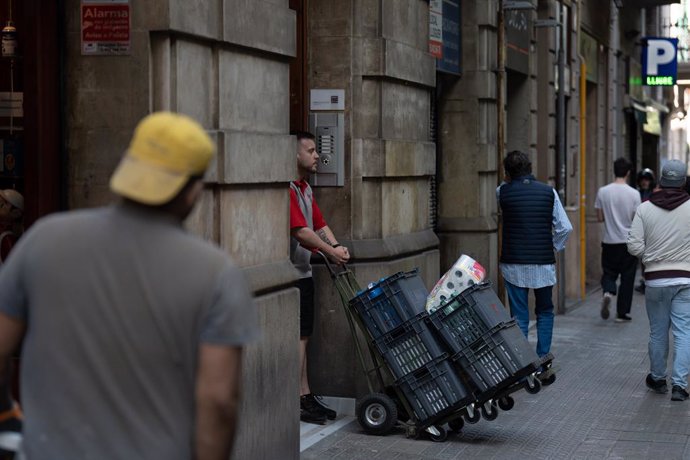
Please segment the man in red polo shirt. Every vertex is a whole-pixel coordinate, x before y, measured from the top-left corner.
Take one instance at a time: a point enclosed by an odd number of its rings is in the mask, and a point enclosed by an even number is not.
[[[349,259],[349,253],[346,247],[340,245],[326,223],[313,195],[307,180],[309,175],[316,172],[319,158],[315,143],[315,136],[307,132],[293,132],[297,139],[297,162],[299,178],[290,184],[290,207],[291,259],[300,276],[298,284],[300,292],[300,350],[301,368],[300,419],[305,422],[323,424],[327,419],[334,420],[337,413],[324,405],[319,398],[311,393],[308,382],[306,350],[308,340],[313,332],[314,308],[314,285],[310,261],[313,251],[320,251],[337,264],[345,264]]]

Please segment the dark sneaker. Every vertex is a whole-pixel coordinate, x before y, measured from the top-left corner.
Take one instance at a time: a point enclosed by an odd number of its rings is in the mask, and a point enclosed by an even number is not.
[[[329,420],[333,420],[337,417],[337,413],[322,402],[322,397],[313,394],[305,395],[305,397],[310,399],[321,411]]]
[[[671,400],[674,401],[683,401],[687,400],[690,396],[687,391],[679,386],[675,385],[673,385],[672,390],[672,395]]]
[[[21,412],[18,407],[0,414],[0,453],[13,453],[18,451],[22,438],[22,427]]]
[[[645,382],[647,387],[651,390],[655,392],[660,394],[664,394],[668,393],[668,387],[665,379],[660,379],[658,380],[653,378],[651,374],[648,374]]]
[[[628,315],[627,314],[625,315],[616,317],[615,322],[629,322],[633,319]]]
[[[605,320],[609,318],[610,313],[609,312],[609,307],[611,300],[611,294],[609,293],[604,293],[602,300],[601,313],[600,311],[601,317],[601,318]]]
[[[300,420],[303,422],[317,424],[326,424],[326,415],[316,403],[306,396],[302,396],[300,399]]]
[[[644,281],[641,281],[638,286],[635,287],[634,290],[639,293],[644,294],[645,294],[645,289],[646,287]]]

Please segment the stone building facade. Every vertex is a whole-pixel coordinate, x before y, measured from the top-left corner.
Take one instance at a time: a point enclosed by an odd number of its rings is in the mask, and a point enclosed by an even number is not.
[[[638,108],[663,106],[661,95],[642,90],[635,82],[640,70],[638,38],[656,31],[654,6],[663,0],[530,0],[517,9],[505,10],[507,47],[505,85],[497,88],[499,0],[453,0],[460,8],[461,73],[454,75],[438,72],[435,59],[429,54],[429,0],[163,0],[131,1],[131,54],[127,56],[82,56],[80,48],[80,1],[60,0],[58,10],[64,40],[61,69],[64,206],[71,208],[98,206],[112,201],[107,182],[138,120],[153,110],[172,110],[188,114],[200,121],[217,142],[218,157],[206,179],[204,197],[187,224],[192,231],[222,246],[244,268],[256,296],[264,333],[261,341],[249,348],[244,364],[244,397],[235,458],[299,458],[298,292],[289,258],[288,182],[296,178],[294,142],[289,133],[291,126],[305,127],[311,89],[344,89],[344,186],[314,188],[324,216],[340,241],[351,249],[355,274],[363,284],[402,270],[419,269],[429,288],[462,252],[471,255],[487,267],[492,281],[498,281],[499,227],[495,190],[501,179],[497,127],[500,93],[505,104],[505,150],[520,149],[531,153],[537,178],[554,182],[565,168],[565,207],[575,228],[565,256],[566,297],[579,298],[583,262],[590,285],[599,281],[599,224],[594,220],[593,203],[596,190],[610,180],[612,159],[624,154],[640,168],[653,162],[654,138],[644,130]],[[316,263],[317,303],[316,330],[309,357],[313,390],[331,396],[355,397],[366,392],[340,302],[324,266]],[[561,166],[557,159],[557,61],[560,29],[565,39],[566,161]],[[580,63],[586,62],[586,85],[580,86]],[[580,145],[580,126],[586,124],[586,145]],[[581,88],[585,91],[586,113],[580,113]],[[297,79],[295,62],[303,67],[303,79]],[[582,259],[581,236],[585,236],[586,258]],[[584,228],[579,224],[582,209],[586,216]],[[563,30],[552,24],[563,17]],[[587,167],[582,169],[583,146]],[[584,171],[585,189],[579,186]]]

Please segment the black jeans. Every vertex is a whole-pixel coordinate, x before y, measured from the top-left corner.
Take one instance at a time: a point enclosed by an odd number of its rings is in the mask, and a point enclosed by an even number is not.
[[[601,257],[603,272],[601,283],[603,292],[617,295],[617,315],[620,317],[630,312],[633,294],[634,282],[638,259],[628,253],[626,244],[610,244],[602,243],[602,253]],[[616,284],[619,274],[621,279],[620,283],[620,287],[616,290]]]

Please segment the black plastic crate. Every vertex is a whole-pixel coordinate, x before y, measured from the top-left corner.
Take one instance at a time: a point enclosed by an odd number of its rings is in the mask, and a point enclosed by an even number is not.
[[[467,405],[474,401],[474,397],[461,380],[447,359],[439,359],[427,365],[415,372],[401,379],[396,383],[413,410],[421,426],[428,426],[438,419]]]
[[[401,272],[381,280],[368,289],[360,293],[350,301],[350,305],[354,307],[363,321],[371,335],[375,339],[392,330],[425,311],[426,299],[429,293],[417,270],[406,272]]]
[[[514,320],[508,323],[497,326],[461,352],[453,356],[452,360],[458,364],[466,378],[476,389],[480,393],[499,390],[513,383],[527,374],[535,371],[538,367],[540,360]]]
[[[395,379],[399,379],[420,368],[438,358],[444,356],[444,352],[431,331],[425,320],[427,314],[423,313],[413,319],[405,322],[400,326],[389,333],[383,335],[373,342],[388,365]]]
[[[430,315],[429,320],[435,329],[440,335],[453,353],[458,353],[471,345],[496,326],[507,323],[512,319],[488,282],[472,287],[453,297],[440,306],[437,310]]]

